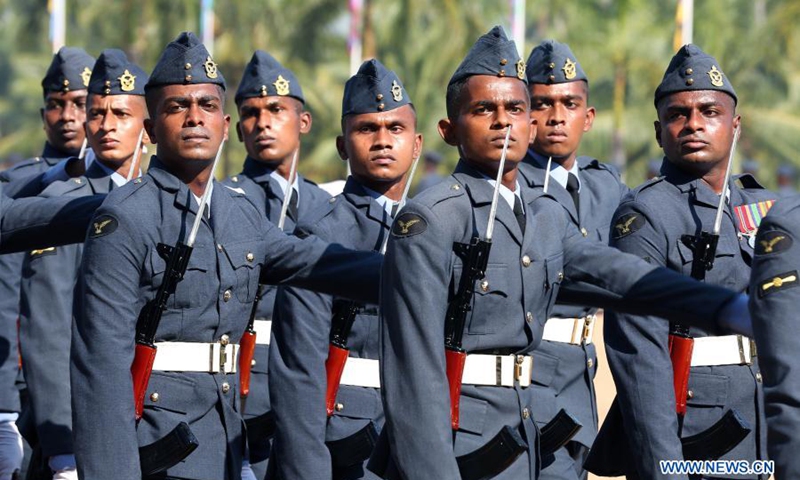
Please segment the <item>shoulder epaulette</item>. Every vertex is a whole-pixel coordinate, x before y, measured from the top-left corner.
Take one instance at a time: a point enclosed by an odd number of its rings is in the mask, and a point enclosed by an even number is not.
[[[133,195],[149,182],[149,177],[143,176],[135,179],[118,188],[114,189],[109,193],[105,202],[107,204],[120,203]]]
[[[46,197],[52,197],[61,196],[81,190],[89,187],[89,183],[85,177],[76,177],[65,180],[56,181],[47,186],[39,195]]]

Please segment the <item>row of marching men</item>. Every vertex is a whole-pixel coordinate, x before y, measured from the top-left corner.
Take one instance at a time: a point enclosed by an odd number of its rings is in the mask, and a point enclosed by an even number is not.
[[[753,265],[753,321],[781,306],[759,306],[794,293],[798,273],[785,260],[793,244],[790,226],[758,227],[776,197],[749,176],[731,178],[727,169],[740,129],[736,93],[716,60],[690,44],[674,56],[655,94],[657,140],[665,154],[660,176],[630,191],[612,166],[577,154],[583,134],[593,126],[588,77],[566,44],[543,41],[524,62],[499,26],[477,40],[446,86],[446,116],[438,125],[441,137],[461,155],[453,175],[411,200],[406,193],[423,144],[412,99],[397,75],[375,60],[366,61],[345,86],[337,151],[352,171],[341,194],[332,197],[297,173],[301,137],[313,124],[297,77],[268,54],[258,51],[247,66],[235,96],[238,118],[234,131],[248,153],[242,173],[218,183],[213,174],[232,121],[224,112],[227,83],[210,54],[192,33],[183,33],[166,47],[150,76],[118,50],[105,50],[96,62],[80,49],[64,48],[56,55],[43,83],[46,144],[44,154],[4,173],[4,192],[20,205],[70,224],[58,230],[47,217],[8,230],[23,235],[27,228],[62,232],[27,246],[25,255],[2,257],[10,313],[19,305],[21,350],[28,395],[21,417],[9,361],[3,367],[3,435],[15,435],[17,423],[34,450],[30,478],[139,479],[586,478],[588,469],[600,474],[658,478],[659,460],[727,458],[749,460],[767,459],[763,388],[771,399],[785,395],[791,337],[778,320],[755,330],[764,340],[757,358],[746,293]],[[606,308],[606,349],[620,395],[599,436],[593,382],[597,359],[592,339],[598,306]],[[790,479],[792,430],[784,427],[771,436],[770,453]],[[10,478],[20,462],[19,442],[3,447],[3,474]],[[144,176],[138,162],[145,142],[158,147]],[[60,245],[78,240],[68,233],[88,227],[84,244]],[[776,366],[761,376],[756,358]],[[791,198],[774,211],[791,214]],[[63,221],[62,207],[81,212]],[[95,160],[85,162],[84,137]],[[783,415],[796,414],[797,407],[772,410]],[[106,197],[90,222],[87,216]]]

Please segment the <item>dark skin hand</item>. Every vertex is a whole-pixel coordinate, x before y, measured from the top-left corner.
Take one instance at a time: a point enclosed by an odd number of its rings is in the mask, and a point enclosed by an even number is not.
[[[303,104],[297,99],[286,96],[250,97],[242,101],[238,108],[239,120],[236,125],[238,138],[245,144],[245,148],[250,158],[265,163],[277,171],[288,181],[294,152],[299,152],[301,135],[308,133],[311,129],[312,121],[311,113],[303,110]]]
[[[386,112],[369,113],[349,115],[344,121],[344,134],[336,139],[337,149],[341,158],[349,161],[352,174],[361,183],[371,189],[395,201],[400,201],[407,180],[407,174],[413,162],[420,154],[423,142],[422,135],[416,132],[416,115],[411,106],[406,105]]]
[[[438,126],[440,135],[450,145],[458,147],[462,158],[475,168],[490,177],[495,178],[501,157],[508,126],[512,127],[503,175],[500,182],[512,191],[516,189],[517,165],[526,155],[528,146],[533,140],[536,134],[536,121],[531,118],[528,94],[525,83],[515,78],[478,75],[469,78],[462,96],[457,118],[440,119]]]
[[[214,159],[223,140],[227,140],[230,117],[224,113],[223,91],[215,84],[194,84],[190,85],[168,85],[160,87],[158,100],[153,117],[144,121],[146,131],[153,144],[158,144],[158,158],[182,181],[187,184],[195,195],[201,196],[210,177]]]
[[[68,156],[78,156],[85,137],[83,126],[86,116],[87,89],[65,92],[47,92],[44,101],[44,106],[40,111],[44,129],[48,142],[52,147]]]
[[[709,185],[717,194],[721,193],[725,179],[727,165],[735,130],[739,127],[742,118],[735,112],[735,103],[732,97],[725,93],[711,90],[699,90],[673,93],[660,101],[657,108],[658,120],[654,123],[656,138],[667,159],[682,170],[692,173]]]
[[[537,121],[538,127],[534,142],[529,146],[532,150],[545,157],[550,157],[569,171],[572,168],[577,157],[577,153],[583,134],[591,129],[595,116],[595,108],[588,105],[588,85],[583,80],[565,83],[548,85],[540,84],[533,84],[528,87],[531,95],[531,117]]]

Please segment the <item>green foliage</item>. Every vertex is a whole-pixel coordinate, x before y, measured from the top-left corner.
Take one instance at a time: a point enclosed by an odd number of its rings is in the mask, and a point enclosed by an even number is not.
[[[590,78],[591,100],[599,112],[593,129],[585,136],[581,152],[624,166],[629,185],[643,181],[648,160],[661,157],[653,135],[653,92],[673,52],[676,1],[620,0],[573,1],[527,0],[525,57],[541,39],[554,38],[570,44]],[[243,68],[255,48],[267,50],[298,74],[314,119],[312,133],[304,137],[301,170],[318,182],[343,177],[346,165],[337,158],[334,140],[340,129],[340,105],[343,86],[350,73],[346,42],[349,26],[347,0],[216,0],[215,57],[229,84],[228,112],[237,120],[232,98]],[[798,163],[796,152],[800,151],[800,39],[796,27],[800,22],[800,3],[790,0],[729,0],[725,2],[696,2],[694,42],[719,59],[739,94],[744,127],[738,158],[756,158],[762,163],[761,176],[772,187],[775,168],[782,163]],[[376,56],[400,75],[417,108],[426,148],[440,151],[447,159],[443,172],[456,162],[458,153],[443,143],[437,132],[437,122],[444,114],[444,94],[447,81],[474,39],[495,24],[510,25],[510,2],[466,2],[455,0],[365,0],[364,56]],[[50,59],[47,0],[0,0],[0,159],[14,152],[31,156],[40,151],[43,138],[38,111],[42,103],[39,82]],[[95,0],[68,0],[67,43],[83,47],[96,56],[104,47],[121,47],[146,69],[151,69],[164,45],[182,30],[200,30],[200,0],[121,0],[114,2]],[[237,172],[245,154],[233,130],[226,154],[225,174]]]

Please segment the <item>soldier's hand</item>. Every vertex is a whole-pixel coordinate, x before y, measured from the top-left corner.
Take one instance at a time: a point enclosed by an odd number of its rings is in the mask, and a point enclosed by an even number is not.
[[[748,294],[741,293],[736,297],[728,302],[721,310],[718,317],[718,324],[720,328],[730,333],[739,334],[752,338],[753,336],[753,328],[752,321],[748,307]]]
[[[16,426],[15,420],[11,419],[4,419],[0,424],[0,480],[6,480],[15,478],[14,475],[21,467],[23,456],[23,452],[22,439]]]

